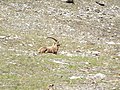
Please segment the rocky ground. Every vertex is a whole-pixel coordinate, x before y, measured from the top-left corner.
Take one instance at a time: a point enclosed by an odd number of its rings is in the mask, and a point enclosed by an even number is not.
[[[0,3],[0,56],[0,60],[1,64],[0,69],[0,89],[9,90],[7,89],[15,90],[20,89],[29,90],[27,89],[33,90],[35,89],[42,90],[46,89],[47,86],[52,83],[57,90],[120,90],[120,29],[120,0],[96,0],[100,3],[104,5],[104,6],[99,5],[95,0],[75,0],[75,4],[68,3],[58,0],[8,0],[10,1],[5,0],[1,0]],[[50,39],[46,39],[47,36],[52,36],[56,38],[60,41],[61,45],[58,55],[46,54],[38,54],[37,49],[41,46],[46,45],[50,45],[54,42]]]

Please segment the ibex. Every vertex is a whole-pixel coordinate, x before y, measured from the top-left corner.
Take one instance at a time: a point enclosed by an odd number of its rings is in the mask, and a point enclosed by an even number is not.
[[[50,53],[57,54],[60,44],[59,44],[58,40],[52,37],[48,37],[46,38],[50,38],[54,40],[56,42],[52,44],[54,45],[50,46],[46,47],[47,46],[39,48],[38,51],[40,53]]]

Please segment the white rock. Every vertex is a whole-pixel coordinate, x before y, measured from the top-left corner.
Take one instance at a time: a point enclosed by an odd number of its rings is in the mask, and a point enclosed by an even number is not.
[[[2,39],[6,38],[6,36],[0,36],[0,39]]]
[[[116,45],[114,44],[119,45],[120,45],[119,41],[118,43],[116,43],[112,41],[110,42],[105,42],[110,45]]]
[[[82,77],[79,76],[72,76],[68,78],[72,79],[78,79]]]
[[[102,79],[106,78],[106,75],[101,73],[96,73],[98,74],[93,75],[95,74],[90,74],[85,78],[88,79],[98,80],[102,80]]]
[[[28,44],[28,46],[33,47],[33,45],[32,44]]]
[[[120,43],[115,43],[118,45],[120,45]]]
[[[68,52],[64,51],[59,52],[62,54],[66,54]]]
[[[101,54],[100,53],[99,51],[92,51],[93,56],[97,56]]]
[[[66,56],[68,56],[72,57],[74,55],[70,53],[67,53]]]
[[[68,65],[69,64],[62,61],[54,60],[52,61],[59,64],[64,64]]]
[[[94,75],[94,78],[99,79],[103,79],[107,76],[106,75],[101,73],[98,73]]]
[[[110,42],[106,42],[107,44],[114,45],[116,43],[112,41]]]

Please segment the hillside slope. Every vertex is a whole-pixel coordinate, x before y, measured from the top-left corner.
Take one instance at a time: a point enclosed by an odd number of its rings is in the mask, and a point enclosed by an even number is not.
[[[0,70],[0,89],[12,89],[10,90],[16,89],[20,90],[22,89],[27,90],[25,89],[35,90],[33,89],[44,90],[50,83],[54,84],[57,90],[97,90],[115,90],[120,89],[120,65],[119,67],[120,61],[120,4],[120,0],[98,0],[98,2],[104,4],[104,6],[99,5],[95,0],[75,0],[75,4],[71,4],[63,2],[59,0],[8,0],[10,1],[5,0],[1,0],[0,3],[0,57],[0,63],[1,61]],[[37,51],[39,47],[44,46],[50,45],[54,42],[50,39],[45,38],[51,36],[56,38],[60,41],[61,45],[58,55],[48,54],[38,54]]]

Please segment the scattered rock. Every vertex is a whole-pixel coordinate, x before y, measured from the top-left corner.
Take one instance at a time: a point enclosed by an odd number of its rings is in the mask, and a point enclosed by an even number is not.
[[[55,63],[61,64],[70,65],[62,60],[57,60],[51,59],[50,61],[54,62]]]
[[[96,73],[98,74],[94,75],[94,78],[99,79],[105,79],[106,77],[106,75],[101,73]]]
[[[0,36],[0,39],[7,39],[11,36]]]
[[[112,41],[108,42],[106,42],[107,44],[112,45],[120,45],[119,41],[118,43],[116,43]]]
[[[93,74],[89,74],[86,78],[87,79],[100,80],[102,80],[106,78],[106,75],[101,73],[98,73],[94,75]]]
[[[54,84],[51,84],[49,85],[47,90],[55,90],[55,88]]]
[[[73,76],[69,77],[69,79],[80,79],[81,77],[82,76]],[[84,77],[82,77],[82,78],[83,78]]]
[[[111,50],[112,53],[111,47],[114,51],[115,48],[119,50],[119,44],[120,46],[119,39],[119,25],[120,7],[113,4],[110,5],[112,6],[106,6],[106,3],[102,2],[90,3],[93,2],[87,3],[87,0],[86,1],[82,0],[75,0],[78,2],[75,7],[75,5],[69,7],[70,4],[59,3],[58,0],[53,0],[51,3],[51,0],[44,0],[46,1],[38,0],[27,2],[23,2],[25,1],[21,2],[9,2],[6,4],[4,4],[0,2],[0,27],[10,30],[16,30],[16,33],[19,29],[20,31],[25,33],[25,35],[26,35],[32,32],[29,31],[39,30],[39,32],[34,32],[36,33],[40,33],[35,35],[35,40],[39,38],[36,37],[39,35],[43,38],[43,34],[48,36],[51,35],[55,35],[63,38],[64,42],[63,44],[64,46],[67,42],[68,43],[65,47],[61,48],[69,49],[70,50],[66,51],[61,50],[60,54],[70,57],[78,56],[89,57],[94,56],[92,57],[98,56],[105,52],[99,49],[106,49],[106,51]],[[33,48],[34,44],[34,40],[30,41],[25,41],[24,45],[21,43],[25,40],[20,40],[18,45],[17,43],[16,43],[20,48],[15,46],[14,48],[14,43],[10,42],[13,41],[17,42],[17,40],[22,38],[22,35],[20,38],[19,35],[15,35],[8,37],[3,35],[3,37],[1,34],[0,39],[7,39],[7,42],[4,42],[0,43],[0,47],[2,53],[3,50],[7,53],[14,51],[16,56],[11,59],[17,58],[17,59],[24,55],[29,57],[38,56],[37,53],[32,51],[34,49],[37,47]],[[58,66],[68,67],[70,62],[70,64],[78,64],[80,64],[86,67],[80,67],[79,70],[75,70],[75,75],[76,74],[81,74],[81,73],[89,74],[86,79],[98,80],[106,79],[107,75],[100,73],[94,74],[90,74],[88,73],[96,73],[96,71],[100,71],[102,67],[100,67],[100,70],[97,69],[91,70],[92,64],[88,62],[75,61],[72,63],[72,60],[67,62],[65,60],[61,59],[52,59],[51,62],[56,63],[58,64],[57,69],[62,69]],[[61,90],[84,90],[88,89],[93,90],[101,89],[101,90],[105,89],[109,90],[115,83],[109,84],[107,83],[102,84],[104,85],[109,85],[104,88],[101,84],[101,86],[96,87],[86,84],[81,86],[81,84],[77,86],[77,85],[72,87],[69,83],[68,87],[66,83],[67,82],[62,79],[61,81],[65,82],[66,86],[61,84],[65,89],[61,88]],[[41,64],[40,58],[42,58],[41,57],[37,58],[34,58],[36,64],[40,64],[35,66],[35,70],[40,65],[45,66]],[[85,77],[81,76],[77,75],[79,76],[72,76],[68,78],[70,79],[78,79],[85,78]],[[48,87],[48,90],[53,90],[55,85],[51,83]],[[103,65],[107,68],[106,71],[110,71],[111,70],[107,70],[111,64],[110,62],[107,62],[107,64]],[[12,65],[18,65],[17,62],[11,62],[10,60],[9,64]],[[74,3],[74,1],[72,0],[66,0],[66,3]],[[32,49],[32,50],[23,50],[25,48],[21,48],[22,47],[28,47]],[[119,58],[115,59],[114,60],[114,61],[118,61],[118,63],[114,62],[117,64],[119,63]],[[75,42],[75,47],[70,47],[70,45],[74,44]],[[73,74],[74,72],[70,71],[69,69],[69,74]],[[87,49],[84,49],[85,45],[88,45]],[[111,34],[115,35],[113,36],[115,37],[110,38]],[[12,45],[12,48],[7,48],[6,49],[7,45],[11,47]],[[119,53],[114,52],[119,56],[116,57],[120,56],[120,53]],[[52,67],[53,72],[57,70]],[[42,71],[34,73],[40,74],[41,72]],[[12,71],[12,67],[8,66],[10,67],[10,71]],[[22,73],[30,73],[26,71]],[[30,66],[33,62],[30,61]],[[27,63],[24,65],[28,66],[28,63],[24,62]],[[6,57],[8,57],[8,55],[6,55],[3,59]],[[30,71],[33,69],[34,72],[34,69],[32,68],[31,67]],[[101,46],[103,47],[96,47],[98,46],[102,45]],[[55,74],[51,73],[51,75],[55,75],[56,73]],[[63,72],[61,76],[64,76]],[[0,82],[1,86],[3,82]],[[38,61],[39,60],[40,61],[36,63],[37,60]],[[68,70],[66,67],[65,71],[66,70]],[[9,33],[13,33],[15,32],[11,32]],[[26,39],[29,38],[28,36]],[[4,55],[4,52],[3,53],[2,55]],[[107,60],[103,61],[106,62]],[[79,46],[79,48],[76,47]],[[12,57],[11,54],[10,57]],[[112,69],[112,67],[109,68]],[[9,0],[4,0],[7,1]],[[83,1],[84,3],[81,2]],[[87,42],[90,41],[89,43]],[[19,67],[18,70],[20,69]],[[94,72],[89,72],[92,71]],[[23,36],[24,37],[24,33]]]
[[[60,0],[65,2],[68,3],[73,3],[74,5],[74,0]]]
[[[28,44],[28,46],[33,47],[33,44]]]
[[[90,65],[89,64],[91,63],[87,62],[80,62],[80,64]]]
[[[92,51],[93,56],[99,56],[100,54],[100,52],[98,51]]]
[[[0,39],[5,39],[7,37],[5,36],[0,36]]]
[[[101,6],[105,6],[105,4],[100,2],[96,1],[97,4]]]

